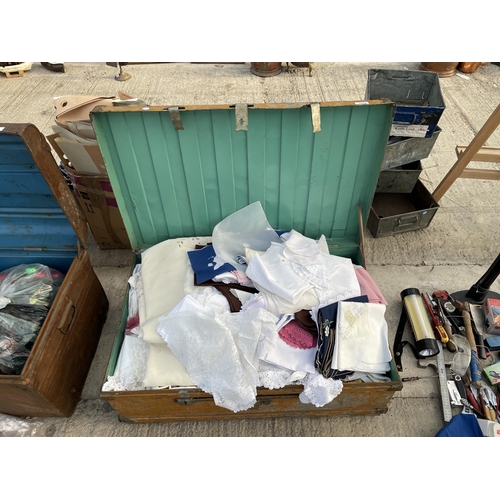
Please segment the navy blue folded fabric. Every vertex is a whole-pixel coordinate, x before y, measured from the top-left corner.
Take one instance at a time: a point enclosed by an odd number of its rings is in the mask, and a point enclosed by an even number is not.
[[[203,248],[187,252],[192,267],[196,277],[196,284],[203,283],[212,279],[216,276],[225,272],[235,271],[235,267],[228,263],[225,263],[221,266],[217,267],[214,261],[216,254],[212,245],[208,245]]]
[[[435,437],[484,437],[478,422],[476,416],[472,414],[465,414],[461,413],[454,416],[448,424],[437,433]]]
[[[338,309],[338,302],[322,307],[318,312],[318,346],[315,361],[315,368],[326,378],[341,379],[353,373],[352,371],[345,371],[335,370],[331,368],[333,354],[335,343],[335,332]],[[357,302],[368,303],[369,300],[367,295],[360,296],[347,299],[344,302]]]

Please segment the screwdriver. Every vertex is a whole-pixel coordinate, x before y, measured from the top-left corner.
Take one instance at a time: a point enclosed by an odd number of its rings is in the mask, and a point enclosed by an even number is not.
[[[401,379],[402,382],[407,382],[419,380],[429,378],[435,378],[439,377],[436,375],[432,375],[434,376],[418,376],[406,377]]]
[[[422,293],[422,297],[432,319],[432,320],[436,334],[443,344],[449,343],[449,338],[446,331],[441,324],[441,323],[435,314],[429,301],[426,295]]]
[[[441,302],[438,298],[436,301],[438,308],[438,315],[445,330],[448,336],[449,340],[447,347],[450,352],[457,352],[457,347],[452,328],[451,324],[449,320],[446,316],[443,310]]]

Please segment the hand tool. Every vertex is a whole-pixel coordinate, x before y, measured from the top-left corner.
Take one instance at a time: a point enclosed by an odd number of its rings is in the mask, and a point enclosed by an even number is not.
[[[484,390],[487,399],[489,404],[490,412],[491,416],[495,422],[498,418],[497,414],[498,410],[497,405],[497,397],[489,386],[485,385]]]
[[[455,380],[448,380],[447,383],[448,392],[450,397],[451,404],[455,406],[461,406],[462,404],[461,399],[462,401],[462,399],[456,385]]]
[[[437,356],[433,358],[418,359],[418,366],[422,368],[427,368],[428,366],[432,366],[436,369],[439,382],[440,392],[442,403],[444,421],[449,422],[452,417],[452,410],[447,386],[446,363],[444,357],[444,352],[442,344],[437,342],[439,351]]]
[[[479,394],[486,418],[486,419],[497,422],[496,421],[496,416],[493,408],[489,399],[488,394],[486,391],[485,387],[481,387],[483,388],[480,388]]]
[[[438,303],[440,303],[443,313],[447,318],[451,325],[452,324],[455,331],[454,333],[458,333],[465,334],[464,327],[459,324],[456,320],[454,315],[457,311],[455,306],[452,303],[452,299],[449,295],[445,290],[435,291],[432,295]]]
[[[468,388],[466,389],[467,399],[469,403],[478,414],[483,418],[485,418],[485,416],[482,409],[480,405],[475,398],[471,389]]]
[[[465,376],[470,365],[471,351],[470,346],[466,338],[458,334],[455,338],[457,349],[453,357],[450,368],[453,375],[458,375],[461,377]]]
[[[429,295],[423,293],[422,298],[431,317],[435,332],[438,339],[445,345],[449,340],[448,336],[445,330],[441,324],[435,313],[429,300]]]
[[[416,376],[401,378],[401,381],[404,382],[416,381],[418,380],[430,378],[438,378],[437,374],[432,376]]]
[[[478,354],[481,359],[486,359],[487,355],[485,350],[484,339],[484,334],[482,330],[482,326],[484,326],[484,319],[482,317],[483,314],[481,306],[470,304],[470,312],[472,320],[472,325],[474,332],[477,346],[478,350]],[[483,320],[481,325],[482,318]]]
[[[482,382],[479,361],[477,357],[477,348],[472,329],[469,304],[465,302],[454,301],[453,304],[458,310],[462,312],[462,318],[463,318],[466,336],[471,348],[471,354],[470,371],[472,384],[478,387],[482,387]]]
[[[456,352],[458,348],[456,339],[453,334],[453,330],[450,321],[444,312],[443,309],[441,300],[437,299],[435,302],[437,306],[440,319],[450,341],[447,343],[447,347],[450,352]]]

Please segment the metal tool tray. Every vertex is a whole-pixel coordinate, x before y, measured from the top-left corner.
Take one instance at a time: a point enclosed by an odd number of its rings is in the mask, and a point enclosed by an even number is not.
[[[381,170],[376,188],[376,193],[411,193],[422,171],[422,165],[420,161],[416,161],[411,163],[385,170]]]
[[[390,136],[426,137],[431,138],[445,109],[445,103],[443,98],[437,73],[421,71],[370,69],[368,73],[368,79],[366,95],[368,99],[376,99],[387,98],[396,103],[396,110]]]
[[[431,138],[409,137],[399,137],[393,136],[389,138],[386,148],[384,158],[380,169],[384,170],[403,165],[427,158],[430,154],[441,132],[441,128],[437,126]]]
[[[363,230],[374,192],[393,116],[393,105],[385,101],[351,102],[198,106],[171,106],[143,108],[96,108],[91,116],[106,166],[133,248],[138,251],[169,238],[211,235],[215,225],[225,217],[253,202],[260,201],[271,225],[277,229],[294,229],[314,239],[326,235],[331,253],[351,258],[356,263],[363,264]],[[275,417],[282,416],[314,416],[386,413],[388,400],[403,386],[392,362],[391,382],[377,383],[354,382],[346,384],[341,395],[322,408],[301,404],[298,397],[302,387],[288,386],[279,390],[258,389],[257,406],[246,411],[235,413],[215,405],[212,397],[197,388],[102,392],[101,397],[112,405],[122,420],[138,422]],[[112,375],[122,343],[127,315],[126,303],[106,375]]]
[[[51,267],[67,275],[53,303],[20,375],[0,375],[0,413],[22,416],[69,416],[75,410],[97,347],[108,308],[108,302],[103,289],[91,266],[85,246],[88,231],[85,219],[55,162],[46,139],[34,125],[30,124],[0,124],[0,271],[21,264],[40,263]]]
[[[388,236],[404,232],[427,228],[437,212],[439,205],[424,185],[421,180],[417,180],[414,188],[411,193],[376,193],[374,197],[368,220],[368,228],[374,238]]]

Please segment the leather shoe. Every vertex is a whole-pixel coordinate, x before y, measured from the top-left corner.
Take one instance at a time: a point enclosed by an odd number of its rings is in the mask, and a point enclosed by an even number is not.
[[[63,63],[49,62],[41,62],[41,65],[50,70],[55,72],[59,72],[64,73],[65,71],[64,65]]]

